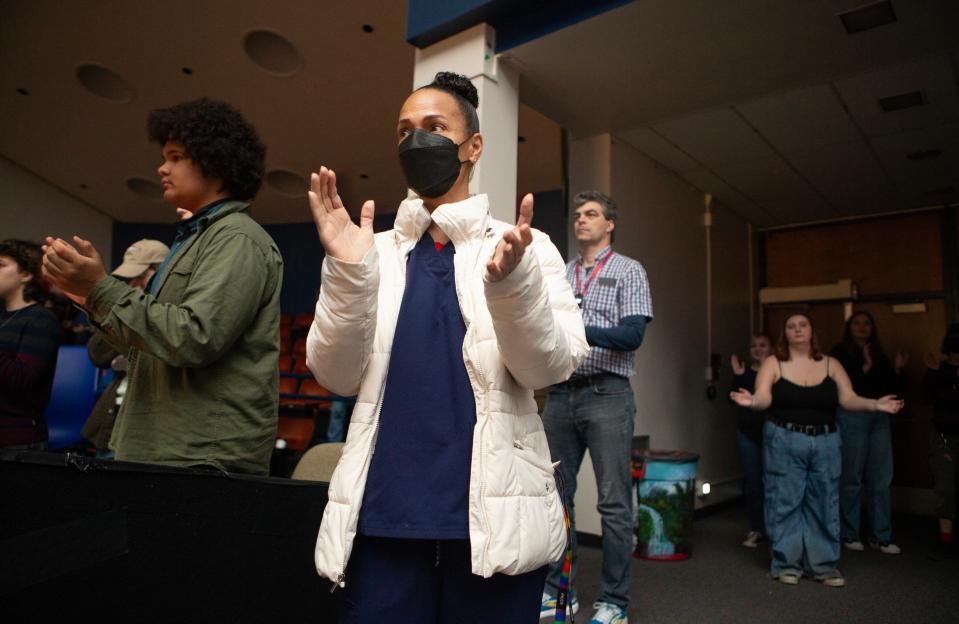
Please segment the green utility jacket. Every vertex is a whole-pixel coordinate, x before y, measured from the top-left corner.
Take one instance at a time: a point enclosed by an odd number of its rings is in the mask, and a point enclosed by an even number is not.
[[[110,445],[119,460],[178,466],[206,465],[233,472],[267,474],[276,433],[278,405],[278,369],[280,302],[283,260],[272,238],[248,215],[248,202],[230,201],[209,218],[200,218],[198,232],[182,245],[161,275],[156,298],[111,277],[100,281],[88,295],[85,307],[94,326],[121,352],[129,352],[128,389],[115,423]]]

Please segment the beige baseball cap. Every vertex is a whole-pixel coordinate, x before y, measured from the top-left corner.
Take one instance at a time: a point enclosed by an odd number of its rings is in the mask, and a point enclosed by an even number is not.
[[[142,239],[129,247],[124,254],[123,261],[111,274],[115,276],[128,279],[140,276],[152,265],[162,263],[170,251],[168,247],[160,241],[148,239]]]

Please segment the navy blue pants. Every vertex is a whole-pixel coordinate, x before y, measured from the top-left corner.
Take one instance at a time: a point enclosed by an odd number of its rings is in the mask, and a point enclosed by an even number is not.
[[[467,540],[420,540],[373,537],[358,535],[348,565],[344,588],[338,590],[340,624],[370,624],[374,622],[397,622],[421,624],[536,624],[539,620],[540,605],[547,567],[517,576],[497,575],[487,579],[472,574],[470,566],[470,546]]]

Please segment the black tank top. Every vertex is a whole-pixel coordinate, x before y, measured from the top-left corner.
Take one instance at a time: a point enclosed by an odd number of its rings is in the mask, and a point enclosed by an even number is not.
[[[774,383],[771,390],[772,402],[771,418],[801,425],[834,425],[836,420],[836,409],[839,404],[838,387],[828,373],[829,364],[827,359],[825,379],[819,385],[806,387],[798,385],[782,377],[782,369],[780,361],[780,379]]]

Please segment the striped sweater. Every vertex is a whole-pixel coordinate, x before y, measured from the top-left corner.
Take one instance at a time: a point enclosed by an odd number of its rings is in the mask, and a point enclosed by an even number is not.
[[[47,426],[43,418],[43,413],[49,402],[58,350],[59,324],[55,315],[39,304],[34,304],[13,312],[0,311],[0,446],[25,444],[46,441],[48,437]]]

